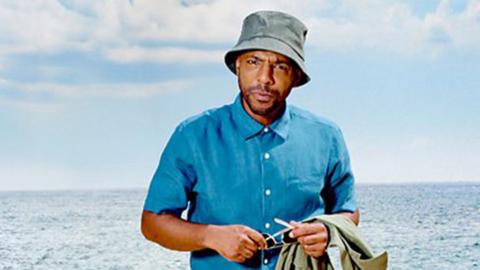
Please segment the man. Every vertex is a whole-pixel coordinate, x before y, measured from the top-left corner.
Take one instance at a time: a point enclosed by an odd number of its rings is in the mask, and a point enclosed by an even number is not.
[[[275,218],[290,221],[293,228],[288,236],[300,243],[308,255],[318,257],[324,255],[328,239],[328,234],[324,225],[319,223],[305,224],[298,222],[312,216],[323,214],[342,213],[358,223],[353,190],[353,178],[349,163],[349,156],[340,130],[331,122],[294,107],[286,105],[286,99],[293,87],[307,83],[310,79],[306,72],[303,56],[303,46],[307,31],[306,27],[296,18],[282,12],[263,11],[252,14],[245,18],[240,38],[235,47],[226,54],[225,61],[229,69],[238,76],[240,93],[233,104],[207,111],[180,124],[171,137],[162,155],[159,166],[152,180],[146,200],[142,217],[142,232],[146,238],[167,248],[182,251],[191,251],[191,269],[274,269],[280,248],[267,249],[267,242],[262,233],[273,234],[285,227],[274,222]],[[181,213],[188,208],[187,220],[181,219]]]

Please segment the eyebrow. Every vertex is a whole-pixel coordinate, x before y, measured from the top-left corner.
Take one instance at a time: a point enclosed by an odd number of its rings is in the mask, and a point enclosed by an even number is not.
[[[292,61],[290,59],[284,60],[282,60],[276,59],[275,64],[285,64],[292,65]],[[253,58],[254,59],[258,61],[265,62],[266,60],[265,58],[261,58],[255,55],[247,55],[247,59]]]

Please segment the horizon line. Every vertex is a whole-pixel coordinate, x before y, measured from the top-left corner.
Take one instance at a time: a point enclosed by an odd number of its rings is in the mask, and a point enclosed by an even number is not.
[[[62,188],[56,189],[52,188],[40,189],[0,189],[0,193],[15,192],[81,192],[104,191],[131,191],[135,190],[142,191],[147,191],[149,186],[141,187],[135,186],[137,187],[99,187],[95,188],[91,187],[75,188]],[[409,181],[399,182],[358,182],[354,184],[357,186],[396,186],[419,185],[480,185],[480,180],[467,181],[463,180],[464,181],[435,181],[413,182]]]

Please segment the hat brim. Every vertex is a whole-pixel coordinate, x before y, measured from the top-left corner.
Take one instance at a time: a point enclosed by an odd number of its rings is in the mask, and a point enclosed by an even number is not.
[[[295,62],[300,69],[302,73],[301,79],[295,86],[300,86],[310,81],[310,77],[308,76],[304,62],[302,58],[289,46],[283,42],[277,39],[268,37],[256,37],[256,38],[245,40],[235,46],[234,48],[227,52],[224,59],[227,66],[235,75],[236,73],[235,61],[238,55],[243,52],[253,50],[263,50],[272,51],[283,55],[289,58]]]

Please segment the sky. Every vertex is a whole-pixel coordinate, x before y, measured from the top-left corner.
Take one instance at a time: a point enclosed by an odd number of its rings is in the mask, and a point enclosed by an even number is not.
[[[147,1],[51,0],[26,1],[6,0],[0,2],[0,190],[100,189],[147,188],[168,138],[178,123],[207,109],[232,103],[238,92],[236,78],[223,64],[223,55],[237,42],[243,17],[256,10],[275,10],[287,12],[301,19],[309,29],[305,49],[307,69],[313,80],[304,86],[294,89],[287,102],[334,121],[341,127],[348,146],[357,183],[381,183],[480,182],[480,0],[363,0],[270,0],[180,0]]]

